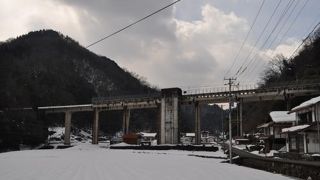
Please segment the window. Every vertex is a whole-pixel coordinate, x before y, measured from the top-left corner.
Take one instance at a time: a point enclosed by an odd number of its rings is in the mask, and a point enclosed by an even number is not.
[[[296,137],[290,137],[290,149],[294,150],[298,149],[296,147]]]

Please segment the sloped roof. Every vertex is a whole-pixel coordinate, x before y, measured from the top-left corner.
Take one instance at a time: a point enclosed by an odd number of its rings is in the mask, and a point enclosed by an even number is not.
[[[144,137],[156,137],[157,133],[150,133],[140,132],[140,135]]]
[[[288,114],[288,111],[273,111],[269,113],[270,116],[273,122],[277,123],[281,123],[292,122],[296,121],[296,117],[295,113]]]
[[[316,97],[304,102],[297,106],[291,109],[292,110],[288,113],[296,112],[303,109],[307,108],[319,102],[320,102],[320,96],[319,96],[317,97]]]
[[[195,137],[195,133],[186,133],[186,136],[189,137]]]
[[[311,125],[300,125],[296,126],[293,126],[288,128],[284,128],[282,129],[282,133],[286,133],[300,131],[309,127]]]
[[[266,128],[267,127],[271,124],[273,123],[271,122],[267,123],[265,123],[257,126],[258,129],[262,128]]]

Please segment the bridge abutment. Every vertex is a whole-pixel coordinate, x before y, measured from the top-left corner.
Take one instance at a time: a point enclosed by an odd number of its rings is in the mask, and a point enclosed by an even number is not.
[[[180,102],[182,94],[182,93],[181,89],[177,88],[172,88],[168,89],[162,89],[161,92],[161,112],[160,143],[163,144],[178,144],[179,140],[179,126],[178,128],[179,122]]]

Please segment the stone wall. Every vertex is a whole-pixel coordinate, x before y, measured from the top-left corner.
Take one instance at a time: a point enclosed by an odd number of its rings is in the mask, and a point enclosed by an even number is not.
[[[310,177],[314,180],[320,180],[320,162],[297,161],[291,160],[274,159],[268,158],[249,158],[245,157],[247,158],[241,158],[235,163],[245,166],[257,169],[265,170],[270,172],[282,174],[299,178],[306,179]]]

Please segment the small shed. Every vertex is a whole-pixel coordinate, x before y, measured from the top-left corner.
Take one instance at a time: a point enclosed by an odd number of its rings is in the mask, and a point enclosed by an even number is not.
[[[157,133],[152,133],[140,132],[139,134],[141,138],[141,142],[140,143],[148,144],[152,145],[156,145],[157,144],[157,140],[156,139]]]
[[[124,134],[123,137],[123,142],[127,143],[128,144],[135,144],[135,145],[139,143],[139,140],[141,136],[139,134],[133,133],[127,133],[129,134]]]

